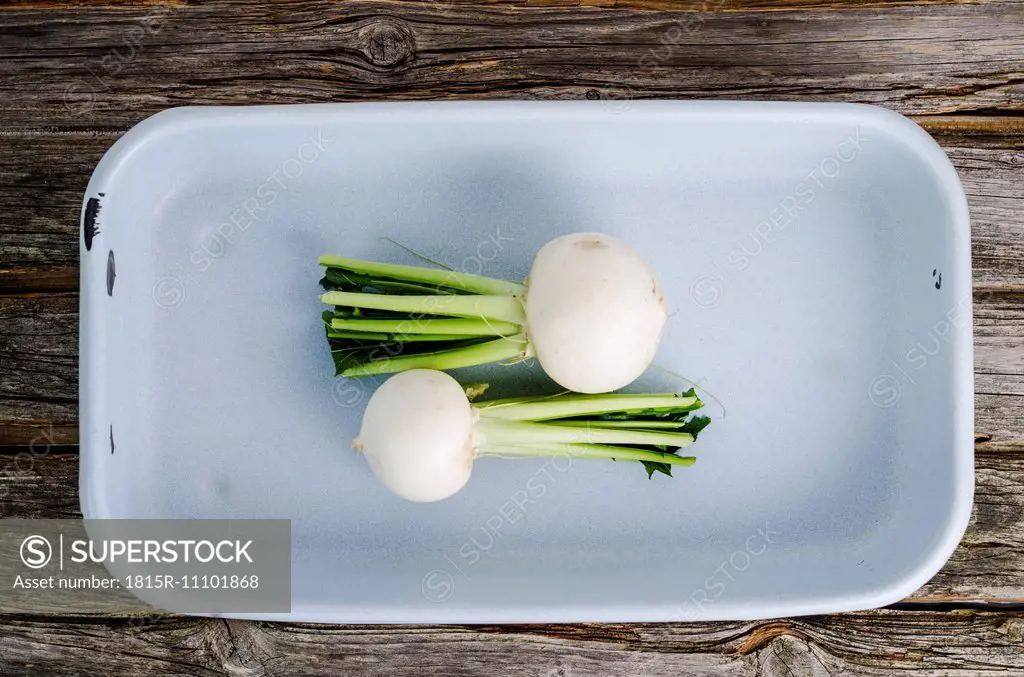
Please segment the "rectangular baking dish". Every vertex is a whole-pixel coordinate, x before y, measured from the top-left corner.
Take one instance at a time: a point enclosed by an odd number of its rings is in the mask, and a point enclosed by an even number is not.
[[[266,618],[327,622],[535,622],[747,619],[863,609],[896,602],[926,582],[950,556],[966,528],[973,494],[973,398],[969,219],[964,194],[951,163],[932,139],[911,121],[878,107],[840,104],[594,101],[404,103],[173,109],[139,123],[108,151],[93,174],[83,203],[81,258],[81,501],[86,518],[290,518],[293,524],[293,612]],[[556,235],[583,230],[608,232],[627,240],[656,270],[673,311],[655,365],[631,390],[679,390],[688,387],[678,374],[703,386],[714,422],[694,448],[697,465],[650,481],[639,465],[578,461],[568,468],[556,460],[479,461],[467,488],[449,500],[422,506],[387,493],[349,446],[375,382],[335,380],[322,333],[316,260],[324,252],[392,262],[419,262],[394,242],[468,272],[522,280],[538,247]],[[464,383],[490,381],[496,396],[554,390],[533,364],[460,370],[453,374]]]

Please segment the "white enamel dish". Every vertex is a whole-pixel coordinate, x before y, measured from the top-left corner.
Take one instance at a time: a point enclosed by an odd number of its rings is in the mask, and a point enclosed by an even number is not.
[[[854,610],[894,603],[927,582],[951,555],[967,524],[973,494],[973,405],[969,220],[964,194],[953,168],[935,142],[912,122],[884,109],[856,105],[713,102],[468,102],[175,109],[143,121],[115,144],[98,165],[84,197],[81,260],[81,497],[85,517],[291,518],[293,534],[293,612],[268,618],[329,622],[533,622],[745,619]],[[407,504],[384,489],[349,445],[374,382],[335,380],[322,332],[316,259],[323,252],[406,264],[418,261],[387,238],[468,272],[522,280],[538,247],[556,235],[581,230],[605,231],[628,241],[656,271],[673,310],[656,364],[631,391],[685,390],[678,373],[704,386],[713,423],[692,448],[697,465],[649,480],[639,464],[486,459],[477,463],[467,488],[446,502]],[[555,390],[534,364],[454,371],[463,383],[490,381],[496,396]]]

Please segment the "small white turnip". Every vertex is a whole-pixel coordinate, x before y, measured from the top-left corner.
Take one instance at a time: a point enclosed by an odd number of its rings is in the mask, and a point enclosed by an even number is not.
[[[325,268],[323,302],[335,308],[323,314],[338,375],[350,377],[394,373],[415,368],[448,369],[493,362],[512,362],[536,356],[546,373],[561,386],[574,392],[599,393],[620,389],[635,380],[654,359],[668,315],[667,303],[650,268],[624,241],[602,233],[576,233],[552,239],[537,254],[524,284],[446,270],[376,263],[325,255],[319,261]]]
[[[576,394],[508,399],[471,403],[464,390],[450,375],[434,370],[414,369],[392,376],[370,397],[354,447],[365,456],[375,476],[393,492],[410,501],[427,502],[442,500],[461,490],[469,480],[474,460],[488,455],[513,458],[551,456],[642,462],[650,475],[657,471],[671,476],[671,466],[690,465],[696,458],[679,456],[676,451],[691,444],[709,419],[691,414],[703,405],[695,393],[580,395]]]

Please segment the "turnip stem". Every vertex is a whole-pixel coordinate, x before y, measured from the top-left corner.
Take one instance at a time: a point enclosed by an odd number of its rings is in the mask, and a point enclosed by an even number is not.
[[[526,289],[522,284],[473,274],[415,266],[390,264],[358,260],[334,255],[322,255],[319,260],[320,265],[349,271],[398,280],[427,283],[482,295],[522,295]]]
[[[664,394],[609,394],[589,395],[571,394],[539,400],[534,398],[498,400],[482,403],[478,407],[482,418],[497,419],[509,421],[541,421],[547,419],[563,418],[652,409],[663,409],[677,411],[699,408],[702,404],[697,397],[683,397],[670,393]]]
[[[490,456],[524,458],[549,457],[558,457],[583,458],[618,461],[643,461],[683,466],[689,466],[695,464],[696,458],[691,456],[678,456],[672,453],[641,449],[581,443],[553,444],[540,443],[526,446],[506,445],[489,446],[477,450],[476,457]]]
[[[633,420],[588,420],[584,423],[579,420],[554,420],[544,421],[545,425],[553,425],[570,427],[584,425],[591,427],[618,429],[649,430],[659,429],[664,430],[679,430],[683,424],[677,421],[645,420],[641,419]]]
[[[383,356],[379,359],[371,360],[344,370],[341,375],[348,377],[355,377],[395,373],[412,369],[426,369],[445,370],[519,358],[523,356],[527,344],[524,336],[518,335],[510,338],[501,338],[470,346],[422,354],[402,355],[391,357]]]
[[[685,433],[606,428],[602,427],[588,427],[586,421],[582,421],[576,426],[554,426],[542,423],[500,420],[481,418],[477,423],[475,429],[481,438],[483,447],[516,445],[528,446],[536,444],[559,443],[577,444],[660,445],[679,448],[691,445],[694,439],[692,435]]]
[[[375,342],[380,343],[384,341],[405,342],[429,342],[462,341],[482,338],[478,335],[434,334],[395,334],[349,331],[344,330],[336,331],[330,330],[327,335],[329,339],[350,339]]]
[[[385,334],[427,334],[481,336],[505,336],[517,334],[521,329],[520,325],[508,322],[467,319],[356,319],[334,318],[331,323],[332,329],[362,332],[377,332]]]
[[[462,341],[470,339],[477,339],[482,338],[478,335],[436,334],[394,334],[390,336],[390,340],[397,342],[434,342],[457,341]]]
[[[379,341],[388,339],[389,335],[385,333],[366,332],[356,331],[336,331],[328,328],[327,334],[328,338],[348,339],[352,339],[368,341]]]
[[[419,296],[391,295],[336,291],[328,291],[321,296],[321,301],[326,304],[396,312],[418,314],[426,316],[437,315],[486,319],[492,321],[503,321],[522,325],[525,321],[525,314],[521,301],[511,296],[501,295],[437,295]]]

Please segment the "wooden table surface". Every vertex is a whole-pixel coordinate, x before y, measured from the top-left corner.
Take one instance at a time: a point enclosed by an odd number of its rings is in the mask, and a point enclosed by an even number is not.
[[[491,675],[1024,675],[1024,0],[582,0],[339,1],[217,2],[85,0],[7,0],[0,10],[0,517],[68,517],[77,515],[77,265],[79,212],[87,178],[104,151],[129,127],[160,109],[187,104],[236,104],[453,98],[583,99],[707,98],[866,102],[908,114],[936,138],[954,162],[968,194],[973,224],[975,331],[977,494],[971,525],[957,552],[937,577],[900,604],[878,611],[755,622],[667,624],[412,627],[318,626],[185,618],[0,616],[0,675],[214,674]]]

